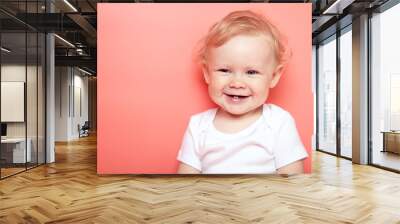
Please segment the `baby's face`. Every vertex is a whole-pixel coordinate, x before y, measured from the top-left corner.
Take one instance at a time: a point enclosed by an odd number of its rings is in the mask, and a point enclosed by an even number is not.
[[[280,77],[281,67],[276,65],[275,54],[272,47],[271,41],[266,36],[260,35],[239,35],[230,39],[224,44],[217,48],[210,49],[207,61],[207,68],[203,69],[205,79],[208,85],[209,94],[212,100],[225,111],[234,115],[244,115],[260,107],[266,101],[270,88],[274,87],[277,83]]]

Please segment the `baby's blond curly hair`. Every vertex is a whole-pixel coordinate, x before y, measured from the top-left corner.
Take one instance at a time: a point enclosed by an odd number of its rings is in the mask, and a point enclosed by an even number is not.
[[[291,56],[290,50],[287,45],[286,40],[279,30],[261,14],[258,14],[249,10],[244,10],[242,11],[235,11],[230,13],[212,26],[207,34],[202,40],[198,54],[198,60],[202,65],[207,66],[207,58],[210,48],[218,47],[222,45],[232,38],[238,35],[264,35],[270,38],[275,52],[275,58],[278,65],[285,65]]]

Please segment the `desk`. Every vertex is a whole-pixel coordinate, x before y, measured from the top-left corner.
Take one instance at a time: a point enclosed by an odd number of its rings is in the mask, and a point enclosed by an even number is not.
[[[390,152],[400,154],[400,131],[386,131],[381,133],[383,133],[383,151],[381,152]]]
[[[7,138],[5,139],[1,139],[2,150],[1,153],[2,159],[6,159],[6,162],[13,163],[20,163],[31,162],[31,145],[32,143],[30,138],[27,139],[28,144],[26,145],[28,146],[26,151],[27,155],[25,153],[25,138]],[[24,160],[27,158],[27,161]]]

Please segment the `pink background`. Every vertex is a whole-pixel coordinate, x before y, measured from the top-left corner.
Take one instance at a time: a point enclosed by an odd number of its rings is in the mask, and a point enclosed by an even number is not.
[[[200,71],[193,59],[195,45],[204,36],[211,25],[232,11],[248,9],[265,14],[287,37],[293,53],[291,60],[277,87],[273,89],[267,102],[277,104],[290,112],[295,119],[302,140],[310,155],[305,164],[306,173],[311,171],[311,139],[313,131],[313,101],[311,81],[311,4],[274,4],[258,3],[228,4],[224,3],[214,4],[104,4],[98,4],[98,137],[97,170],[99,174],[161,174],[176,173],[178,163],[176,159],[183,135],[191,115],[215,107],[209,99]]]

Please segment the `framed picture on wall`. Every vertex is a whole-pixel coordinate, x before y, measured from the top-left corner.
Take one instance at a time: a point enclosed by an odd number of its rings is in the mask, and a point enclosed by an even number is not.
[[[25,91],[25,82],[1,82],[1,122],[24,122],[24,111]]]

